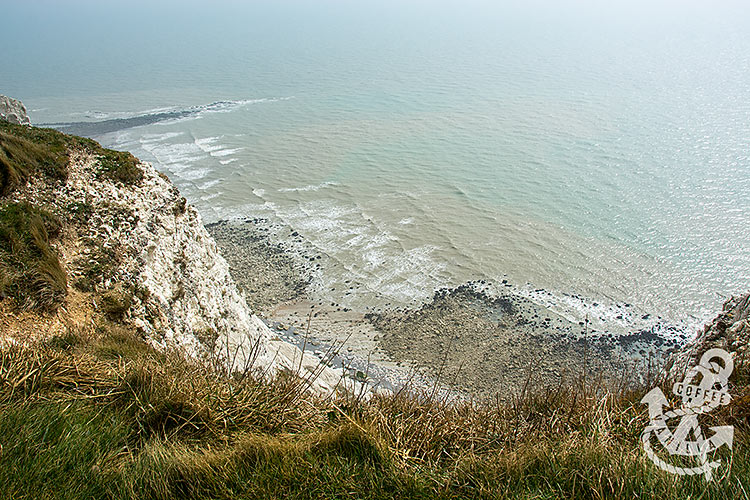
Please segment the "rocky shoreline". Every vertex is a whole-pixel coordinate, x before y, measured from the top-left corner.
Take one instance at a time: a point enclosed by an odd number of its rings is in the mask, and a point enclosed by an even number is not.
[[[364,312],[354,311],[339,304],[326,302],[316,297],[310,284],[321,259],[311,251],[301,256],[299,250],[271,240],[268,220],[255,218],[238,221],[221,221],[205,225],[229,265],[231,274],[251,305],[274,331],[290,342],[319,358],[322,362],[337,367],[346,367],[356,379],[368,380],[371,384],[391,389],[409,386],[415,389],[426,389],[434,386],[433,382],[402,362],[391,359],[379,346],[379,333],[367,319]],[[299,237],[291,231],[288,237]]]
[[[347,366],[389,388],[410,384],[417,388],[428,389],[435,385],[448,388],[455,394],[478,398],[513,396],[530,383],[536,386],[552,386],[583,377],[612,385],[638,383],[684,341],[678,335],[646,329],[626,335],[594,330],[585,322],[570,321],[537,302],[513,292],[510,284],[506,293],[490,294],[484,282],[468,283],[452,289],[437,290],[430,301],[417,308],[390,308],[386,306],[359,311],[320,298],[311,284],[316,271],[325,260],[311,252],[299,256],[298,246],[286,245],[263,219],[247,219],[240,221],[221,221],[206,226],[230,266],[230,271],[255,311],[259,311],[266,322],[301,347],[305,347],[322,359]],[[287,237],[298,240],[302,237],[289,229]]]
[[[269,230],[263,219],[254,219],[241,223],[230,223],[223,221],[204,225],[221,249],[221,253],[229,263],[233,277],[239,288],[245,292],[248,303],[254,311],[269,317],[276,305],[293,301],[305,297],[307,287],[310,281],[309,276],[305,277],[305,271],[298,266],[288,252],[281,245],[271,243],[268,234]]]

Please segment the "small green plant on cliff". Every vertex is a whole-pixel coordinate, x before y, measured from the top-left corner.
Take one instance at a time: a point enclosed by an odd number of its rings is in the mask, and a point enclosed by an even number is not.
[[[123,259],[123,244],[106,245],[98,238],[83,237],[78,240],[84,245],[85,252],[71,264],[71,282],[76,289],[86,292],[91,292],[96,290],[98,286],[114,278],[117,270]],[[127,286],[132,289],[132,284]]]
[[[122,321],[125,315],[132,305],[132,300],[133,296],[132,292],[120,283],[117,284],[102,294],[100,302],[100,306],[107,318],[113,321]]]
[[[59,219],[47,212],[24,202],[20,203],[10,203],[0,207],[0,297],[11,296],[19,308],[55,311],[65,298],[67,288],[66,274],[62,268],[57,255],[50,245],[50,239],[57,236],[61,228]]]
[[[130,153],[104,149],[102,148],[100,155],[100,167],[98,174],[101,176],[126,185],[132,185],[138,183],[143,177],[143,172],[138,165],[138,160]]]

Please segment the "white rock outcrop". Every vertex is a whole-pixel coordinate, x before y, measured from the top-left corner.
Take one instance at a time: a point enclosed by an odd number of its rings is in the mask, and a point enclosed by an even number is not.
[[[731,297],[724,304],[721,312],[710,324],[706,324],[694,339],[686,345],[672,354],[669,359],[665,368],[663,378],[668,379],[680,379],[686,371],[697,364],[704,353],[710,349],[719,348],[731,353],[734,359],[735,370],[744,369],[750,364],[750,293]]]
[[[136,325],[153,344],[166,348],[178,347],[191,356],[212,356],[238,371],[249,367],[267,374],[290,369],[309,381],[312,391],[327,395],[345,384],[348,389],[356,389],[353,381],[343,378],[343,370],[322,365],[318,358],[283,340],[252,312],[230,276],[228,264],[220,254],[216,244],[205,228],[197,211],[186,203],[172,183],[149,164],[140,163],[145,178],[134,186],[125,186],[96,176],[97,159],[78,152],[71,157],[70,173],[66,185],[61,188],[60,198],[94,207],[89,225],[106,247],[121,248],[123,257],[115,280],[135,287],[139,290],[127,314],[127,320]]]
[[[27,114],[27,110],[21,101],[2,95],[0,95],[0,120],[8,121],[8,122],[16,124],[30,125],[30,120]]]

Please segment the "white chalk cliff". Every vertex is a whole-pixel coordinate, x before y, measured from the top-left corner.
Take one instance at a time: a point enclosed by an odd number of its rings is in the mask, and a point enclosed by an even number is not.
[[[252,312],[230,276],[228,264],[218,251],[216,244],[203,225],[197,211],[186,203],[172,183],[147,163],[139,164],[145,176],[136,185],[128,186],[97,176],[98,159],[83,152],[75,152],[71,157],[67,182],[54,194],[60,204],[83,203],[93,208],[88,226],[93,236],[107,248],[120,248],[122,259],[112,280],[139,289],[124,319],[139,328],[150,342],[163,348],[178,347],[193,357],[211,353],[238,370],[250,365],[270,375],[284,369],[293,371],[310,380],[311,390],[325,395],[344,385],[351,390],[355,382],[342,378],[343,370],[321,365],[318,358],[281,339]]]
[[[146,163],[138,163],[144,177],[136,183],[127,185],[101,175],[100,158],[84,149],[71,151],[66,182],[51,185],[46,180],[33,178],[21,198],[70,216],[69,206],[89,207],[84,234],[77,234],[70,243],[59,246],[68,272],[75,272],[76,262],[82,259],[93,263],[92,249],[86,240],[109,250],[112,271],[101,286],[105,289],[118,287],[134,292],[122,319],[136,327],[151,344],[163,348],[179,348],[188,356],[207,358],[232,370],[254,369],[258,373],[270,376],[284,369],[297,374],[309,384],[311,390],[320,394],[330,394],[339,389],[360,390],[359,384],[344,377],[344,371],[321,364],[318,358],[281,339],[252,311],[230,275],[228,264],[220,254],[216,244],[205,228],[197,211],[188,204],[168,178]],[[20,101],[0,95],[0,120],[23,125],[29,125],[26,109]]]
[[[2,95],[0,95],[0,120],[8,121],[8,122],[16,124],[29,125],[30,121],[25,107],[21,101]]]

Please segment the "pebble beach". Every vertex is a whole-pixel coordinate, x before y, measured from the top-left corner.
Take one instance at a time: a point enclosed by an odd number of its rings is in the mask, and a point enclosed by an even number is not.
[[[490,295],[484,282],[470,282],[455,288],[435,290],[431,299],[415,307],[397,307],[384,304],[358,311],[316,295],[315,275],[326,261],[310,249],[278,240],[279,230],[274,231],[263,218],[207,224],[207,228],[216,241],[249,305],[271,326],[288,340],[317,355],[323,362],[347,366],[360,377],[392,390],[406,387],[426,391],[438,387],[457,396],[480,399],[512,397],[529,386],[550,387],[566,382],[587,378],[611,385],[637,383],[673,349],[682,342],[679,336],[646,330],[625,335],[596,330],[587,323],[570,321],[542,304],[514,292],[512,285],[505,284],[505,293]],[[290,231],[286,238],[300,242],[301,238]]]

